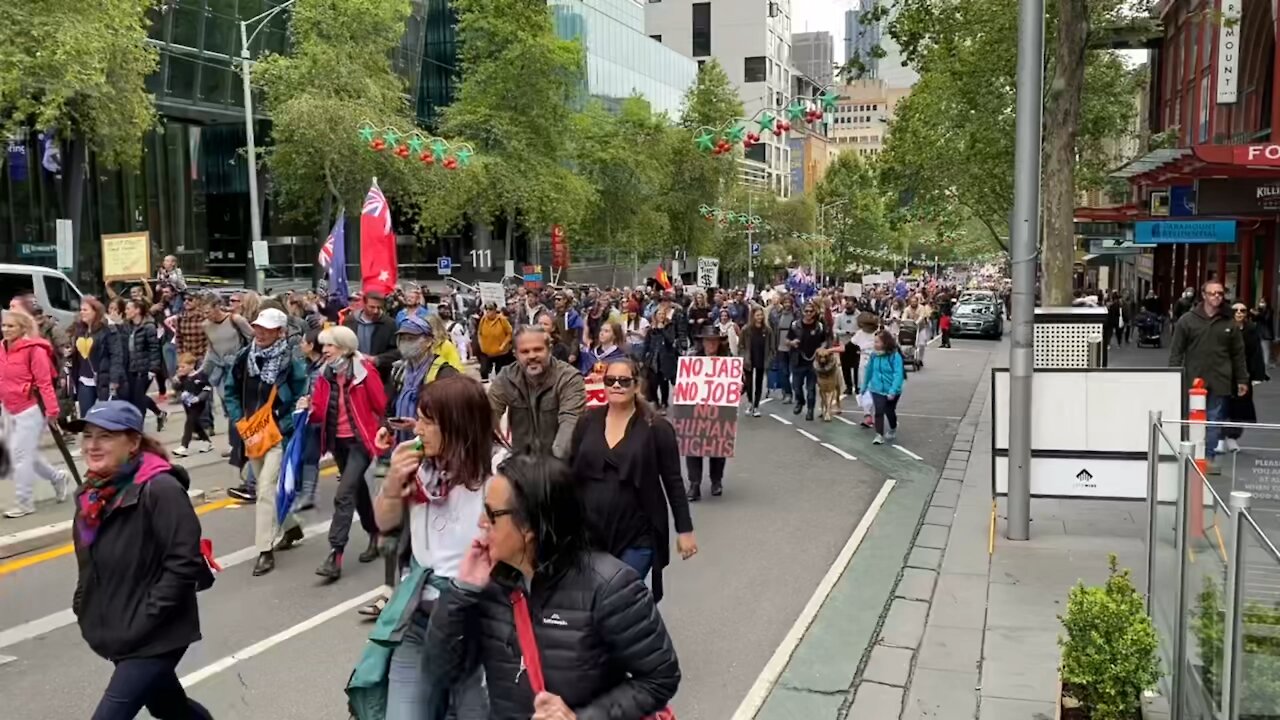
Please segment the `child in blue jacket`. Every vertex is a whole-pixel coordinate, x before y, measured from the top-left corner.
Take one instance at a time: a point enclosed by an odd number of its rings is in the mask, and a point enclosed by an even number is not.
[[[876,334],[873,353],[868,364],[866,372],[866,388],[871,393],[874,405],[874,424],[876,435],[873,444],[882,444],[887,440],[891,443],[896,439],[897,419],[896,409],[902,390],[905,378],[903,360],[896,341],[892,334],[887,331],[882,330]],[[886,433],[884,426],[887,418],[889,427]]]

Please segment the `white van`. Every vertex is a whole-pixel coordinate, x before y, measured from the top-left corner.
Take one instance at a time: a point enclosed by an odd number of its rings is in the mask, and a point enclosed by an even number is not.
[[[34,294],[46,314],[56,319],[60,327],[68,328],[77,320],[82,294],[62,272],[48,267],[16,264],[0,264],[0,306],[7,310],[12,297]]]

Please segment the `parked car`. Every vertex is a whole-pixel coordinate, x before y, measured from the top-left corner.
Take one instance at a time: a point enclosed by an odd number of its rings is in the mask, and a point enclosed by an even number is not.
[[[1003,333],[1003,307],[999,302],[967,299],[959,302],[952,311],[952,321],[951,332],[952,336],[975,335],[999,340]]]
[[[55,269],[41,266],[14,264],[0,264],[0,306],[7,309],[13,297],[34,294],[46,314],[56,319],[62,327],[68,327],[76,321],[82,296],[78,288],[61,272]]]

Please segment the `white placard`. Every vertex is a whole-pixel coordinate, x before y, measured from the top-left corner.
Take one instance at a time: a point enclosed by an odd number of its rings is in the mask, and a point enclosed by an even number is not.
[[[505,292],[502,284],[494,282],[478,282],[477,286],[480,294],[482,306],[493,303],[501,310],[506,304]]]
[[[71,219],[57,219],[55,223],[56,233],[56,261],[58,269],[68,273],[73,267],[73,227]]]
[[[879,274],[867,274],[862,276],[862,285],[869,286],[879,284]]]
[[[270,265],[268,257],[268,242],[261,240],[257,240],[252,242],[252,248],[253,252],[255,269],[261,270],[266,268]]]
[[[719,286],[718,278],[720,262],[719,258],[705,257],[699,257],[697,261],[697,286],[705,288],[713,288]]]
[[[846,297],[861,298],[863,290],[863,285],[858,283],[853,283],[849,282],[844,284],[844,294]]]
[[[1218,28],[1218,47],[1216,73],[1216,103],[1221,104],[1233,104],[1237,101],[1238,89],[1238,76],[1241,32],[1242,0],[1222,0]]]

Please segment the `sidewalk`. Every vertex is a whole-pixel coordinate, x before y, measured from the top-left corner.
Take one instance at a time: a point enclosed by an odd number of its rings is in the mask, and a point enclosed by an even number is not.
[[[1032,500],[1032,540],[1016,543],[1005,539],[1004,499],[999,501],[994,554],[988,554],[991,508],[991,410],[988,399],[989,381],[980,381],[943,470],[925,505],[910,519],[883,511],[791,659],[757,718],[764,720],[804,717],[816,720],[924,720],[1053,720],[1056,708],[1059,620],[1069,588],[1079,580],[1096,585],[1106,580],[1108,553],[1117,553],[1120,565],[1131,569],[1138,588],[1145,586],[1144,517],[1141,502]],[[825,638],[822,620],[840,595],[863,583],[858,554],[894,551],[871,542],[880,525],[910,522],[918,529],[896,561],[902,566],[892,593],[881,597],[873,643],[857,634]],[[851,673],[817,682],[797,682],[796,665],[815,646],[838,647],[844,643],[847,653],[861,653]],[[828,663],[839,673],[842,663],[837,659]],[[893,495],[910,490],[900,483]]]

